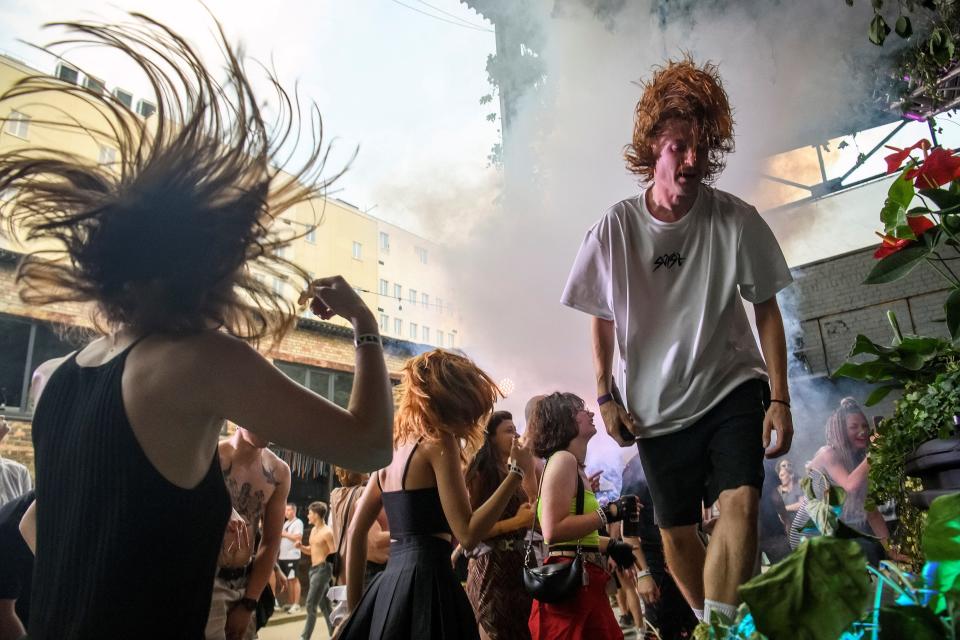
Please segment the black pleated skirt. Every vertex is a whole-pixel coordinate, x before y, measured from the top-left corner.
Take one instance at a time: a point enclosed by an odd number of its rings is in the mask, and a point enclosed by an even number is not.
[[[339,640],[479,639],[478,628],[474,613],[463,588],[453,572],[450,560],[452,546],[448,541],[432,536],[414,536],[392,543],[386,569],[374,577],[365,591],[353,615],[349,618],[339,636]]]

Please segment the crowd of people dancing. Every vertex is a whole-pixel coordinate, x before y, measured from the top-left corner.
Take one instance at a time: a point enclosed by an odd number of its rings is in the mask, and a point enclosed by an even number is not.
[[[637,105],[626,165],[647,187],[609,209],[585,235],[561,302],[590,315],[598,409],[608,435],[637,453],[624,465],[621,495],[602,501],[585,463],[588,444],[597,431],[592,404],[569,392],[546,389],[529,403],[522,431],[509,412],[494,410],[502,394],[490,376],[462,353],[435,348],[406,361],[395,400],[374,316],[348,282],[338,276],[314,278],[281,256],[283,243],[270,226],[282,212],[321,193],[324,152],[319,142],[297,170],[281,163],[283,144],[299,130],[301,108],[276,85],[280,122],[268,123],[239,51],[221,36],[227,80],[217,82],[191,45],[163,24],[135,15],[128,24],[66,23],[70,41],[108,47],[142,67],[158,96],[157,116],[148,125],[111,97],[33,76],[18,82],[0,102],[59,96],[99,112],[119,154],[119,172],[40,147],[0,155],[0,190],[15,189],[18,197],[0,209],[6,233],[45,245],[23,256],[16,275],[20,296],[31,305],[71,302],[90,304],[101,336],[67,357],[41,365],[34,377],[36,488],[3,506],[3,637],[42,640],[147,638],[252,639],[277,599],[302,606],[296,564],[310,557],[303,640],[309,640],[320,616],[334,638],[622,639],[622,621],[663,638],[689,637],[698,620],[736,617],[737,587],[754,573],[759,546],[773,562],[783,557],[806,500],[790,460],[764,464],[789,452],[792,430],[783,327],[775,295],[792,281],[776,239],[752,206],[711,186],[733,146],[733,119],[716,67],[683,59],[654,70]],[[299,310],[250,273],[253,265],[301,279],[305,302],[321,319],[344,318],[355,330],[354,383],[344,409],[290,380],[253,347],[288,332]],[[807,465],[850,495],[841,517],[853,528],[888,538],[882,517],[863,508],[869,426],[856,404],[846,399],[827,424],[826,445]],[[338,485],[329,500],[308,505],[309,537],[290,498],[291,469],[269,449],[270,442],[336,464]],[[456,545],[468,558],[465,589],[450,560]],[[741,300],[754,304],[760,345],[752,334]],[[704,506],[718,510],[706,547]],[[219,442],[225,420],[239,427]],[[624,370],[613,371],[615,344]],[[618,623],[611,597],[624,615]]]

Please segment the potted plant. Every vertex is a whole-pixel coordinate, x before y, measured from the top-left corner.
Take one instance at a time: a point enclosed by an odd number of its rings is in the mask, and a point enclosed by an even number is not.
[[[960,491],[960,441],[953,429],[953,416],[960,412],[960,279],[958,272],[960,255],[960,156],[923,140],[905,149],[890,148],[895,152],[886,157],[889,172],[901,172],[891,185],[880,214],[884,227],[881,244],[873,255],[878,261],[866,278],[865,284],[890,283],[903,277],[922,264],[937,272],[949,286],[944,309],[950,339],[902,334],[895,314],[887,313],[895,337],[889,346],[878,344],[859,334],[849,357],[872,356],[866,362],[845,362],[833,375],[849,377],[878,385],[865,402],[869,406],[877,403],[893,389],[903,389],[894,414],[881,422],[868,450],[871,464],[868,495],[868,507],[893,499],[897,505],[902,525],[896,537],[903,551],[918,561],[922,519],[917,509],[927,507],[931,498],[950,491]],[[910,472],[920,480],[908,478]]]

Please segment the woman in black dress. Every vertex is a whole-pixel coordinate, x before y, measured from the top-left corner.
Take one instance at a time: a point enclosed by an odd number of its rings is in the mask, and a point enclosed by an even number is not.
[[[66,83],[44,75],[27,75],[0,97],[0,112],[41,110],[30,126],[51,138],[72,137],[113,148],[117,158],[111,165],[32,143],[0,153],[0,190],[18,194],[0,208],[0,222],[11,237],[30,239],[16,274],[22,300],[34,304],[70,302],[89,306],[104,335],[58,363],[40,365],[52,371],[35,410],[33,425],[37,500],[25,516],[36,532],[31,615],[27,630],[33,640],[203,638],[219,549],[231,508],[216,449],[225,418],[281,445],[359,470],[375,469],[389,461],[392,400],[375,318],[342,277],[310,281],[308,273],[277,255],[286,242],[270,226],[288,207],[316,196],[324,147],[315,147],[302,168],[283,172],[282,142],[298,128],[296,104],[275,83],[279,122],[265,122],[238,51],[221,37],[218,43],[225,57],[214,78],[189,44],[172,30],[136,14],[126,24],[67,23],[64,47],[101,46],[137,65],[154,87],[157,112],[144,118],[107,93]],[[298,318],[297,307],[254,277],[251,267],[300,280],[314,309],[325,319],[337,314],[351,321],[358,335],[354,389],[346,410],[291,381],[251,346],[261,339],[279,340]]]
[[[463,473],[464,461],[482,439],[483,423],[490,414],[500,392],[492,380],[465,357],[438,349],[410,359],[403,370],[394,434],[394,462],[368,483],[350,526],[347,559],[348,604],[352,613],[338,637],[342,640],[369,639],[478,639],[477,623],[472,608],[451,567],[452,536],[470,551],[500,518],[525,475],[535,473],[532,455],[527,447],[513,441],[507,473],[487,501],[472,510]],[[386,512],[392,541],[387,569],[373,579],[361,596],[367,532],[382,507]]]

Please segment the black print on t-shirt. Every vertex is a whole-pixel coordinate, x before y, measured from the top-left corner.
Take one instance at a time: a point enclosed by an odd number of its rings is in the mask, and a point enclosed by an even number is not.
[[[672,252],[674,253],[664,255],[656,258],[654,262],[655,266],[653,272],[657,271],[660,267],[664,267],[670,269],[676,266],[681,268],[685,259],[677,252]]]

